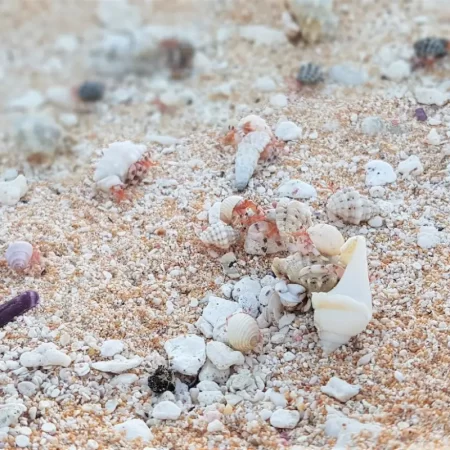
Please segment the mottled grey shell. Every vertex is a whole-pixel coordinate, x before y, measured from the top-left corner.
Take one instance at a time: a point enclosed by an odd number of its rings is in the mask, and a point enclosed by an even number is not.
[[[199,236],[200,240],[206,244],[212,245],[222,249],[227,249],[238,241],[239,237],[239,232],[236,231],[231,227],[227,225],[222,222],[218,222],[208,227],[205,231],[201,232]]]
[[[271,140],[271,137],[266,132],[256,131],[247,134],[238,145],[235,164],[235,181],[237,190],[241,191],[245,189],[256,168],[260,155]]]
[[[448,46],[449,42],[447,39],[432,37],[428,37],[419,40],[414,43],[414,49],[415,53],[418,58],[431,58],[429,59],[437,58],[441,58],[447,55],[448,51]]]
[[[360,193],[352,188],[346,188],[335,193],[329,198],[326,206],[328,215],[332,219],[338,218],[347,223],[357,225],[370,219],[380,213],[379,208],[370,200],[366,197],[359,194]]]
[[[322,69],[319,65],[311,63],[307,63],[302,65],[301,66],[298,73],[296,78],[301,84],[306,85],[313,85],[318,83],[324,81],[324,73]]]

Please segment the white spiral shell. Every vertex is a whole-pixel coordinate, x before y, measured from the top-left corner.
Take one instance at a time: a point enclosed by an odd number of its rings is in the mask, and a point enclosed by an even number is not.
[[[302,229],[302,228],[311,226],[312,222],[311,217],[311,212],[308,206],[296,200],[292,200],[288,198],[283,198],[278,201],[276,208],[276,224],[281,236],[294,233]]]
[[[256,168],[259,159],[266,146],[270,143],[271,137],[268,133],[260,131],[255,131],[247,134],[238,145],[235,164],[235,177],[236,187],[239,192],[245,189]]]
[[[236,206],[243,200],[244,200],[243,197],[239,196],[230,196],[226,198],[221,202],[220,213],[220,218],[224,223],[229,224],[232,222],[233,211]]]
[[[222,222],[217,222],[206,229],[199,234],[199,237],[202,242],[209,245],[212,245],[221,249],[227,249],[238,241],[239,237],[239,232],[235,230],[230,226]]]
[[[96,182],[97,188],[104,191],[108,191],[111,187],[125,183],[128,171],[133,164],[140,160],[147,151],[147,147],[142,144],[135,144],[130,141],[111,143],[108,148],[104,149],[104,153],[102,157],[96,164],[96,168],[94,174],[94,181]]]
[[[327,224],[317,224],[307,229],[307,232],[310,238],[314,245],[320,253],[325,256],[334,256],[339,254],[341,248],[344,244],[344,239],[342,235],[339,230],[335,227],[331,225]]]
[[[29,267],[30,263],[33,253],[33,246],[29,243],[25,241],[17,241],[11,243],[6,251],[5,256],[8,266],[12,269],[19,272],[24,270]]]
[[[236,350],[243,352],[247,352],[253,350],[257,345],[260,340],[260,331],[257,323],[255,319],[246,313],[236,313],[228,319],[227,331],[229,344]]]
[[[358,225],[362,222],[367,221],[380,213],[380,209],[370,200],[366,197],[361,195],[359,192],[352,188],[345,188],[332,195],[328,200],[326,207],[328,216],[333,220],[338,218],[347,223],[351,224]]]

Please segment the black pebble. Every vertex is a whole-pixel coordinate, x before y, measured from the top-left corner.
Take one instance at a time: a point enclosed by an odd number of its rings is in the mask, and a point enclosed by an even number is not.
[[[103,98],[105,87],[103,83],[94,81],[86,81],[79,86],[78,91],[78,95],[81,100],[88,102],[93,102],[101,100]]]
[[[151,390],[155,393],[162,393],[166,391],[171,391],[172,393],[175,389],[175,383],[173,373],[168,369],[164,366],[160,365],[156,370],[153,375],[149,376],[148,381],[148,385]]]

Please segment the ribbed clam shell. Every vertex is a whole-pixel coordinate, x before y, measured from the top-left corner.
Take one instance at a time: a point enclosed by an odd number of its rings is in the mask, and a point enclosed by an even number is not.
[[[347,223],[357,225],[379,214],[380,212],[379,208],[370,200],[366,197],[359,194],[360,193],[352,188],[345,188],[345,189],[338,191],[329,198],[326,206],[328,214],[332,219],[336,217]]]
[[[243,197],[239,196],[231,196],[226,198],[221,202],[220,211],[220,220],[227,224],[230,224],[232,220],[232,216],[234,208],[243,200]]]
[[[238,241],[239,237],[239,232],[235,231],[232,227],[227,225],[222,222],[219,222],[215,224],[208,227],[205,231],[201,232],[199,236],[200,240],[206,244],[215,246],[222,249],[227,249]]]
[[[249,315],[244,313],[236,313],[228,319],[228,340],[230,345],[235,349],[242,352],[247,352],[253,350],[257,345],[260,339],[260,331],[256,320]]]
[[[321,254],[327,256],[332,256],[340,254],[340,249],[344,243],[344,239],[342,235],[339,230],[335,227],[331,225],[327,224],[317,224],[307,229],[307,232],[310,238],[314,245]]]
[[[260,155],[271,141],[271,137],[266,132],[254,131],[256,132],[251,132],[244,137],[238,146],[235,164],[235,173],[236,187],[238,191],[244,190],[253,174],[258,162]]]
[[[17,241],[10,244],[5,254],[8,266],[12,269],[16,271],[23,271],[29,266],[31,258],[33,254],[33,247],[30,243],[23,241]]]
[[[132,165],[141,159],[147,150],[147,146],[140,144],[135,144],[130,141],[126,141],[124,142],[115,142],[109,145],[109,147],[105,149],[102,157],[96,164],[96,168],[94,174],[94,181],[97,183],[101,183],[105,178],[112,177],[118,177],[124,183],[128,174],[128,171]]]
[[[309,227],[312,223],[310,210],[308,206],[296,200],[292,200],[288,198],[283,198],[278,201],[276,208],[276,221],[277,227],[281,235],[290,234],[294,233],[305,227]]]

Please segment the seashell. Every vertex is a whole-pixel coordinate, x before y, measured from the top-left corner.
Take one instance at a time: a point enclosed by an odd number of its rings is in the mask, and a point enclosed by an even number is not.
[[[221,202],[215,202],[211,207],[208,212],[208,221],[210,225],[212,225],[221,221]]]
[[[14,180],[8,181],[4,181],[0,182],[0,206],[3,205],[12,206],[16,205],[25,194],[28,190],[28,186],[27,181],[24,175],[18,175]]]
[[[273,135],[272,131],[264,119],[259,116],[255,115],[248,115],[240,120],[237,125],[236,132],[236,139],[238,144],[248,133],[256,131],[264,132],[268,134],[272,139]]]
[[[245,189],[256,168],[259,159],[266,146],[270,143],[271,139],[270,135],[268,133],[260,131],[254,131],[256,132],[251,132],[244,137],[238,146],[235,164],[235,173],[236,187],[239,192]]]
[[[341,248],[344,244],[344,239],[342,235],[339,230],[335,227],[331,225],[327,224],[318,224],[307,229],[307,232],[310,238],[314,245],[320,253],[325,256],[334,256],[339,254]]]
[[[98,101],[102,99],[105,91],[105,86],[102,82],[92,81],[86,81],[80,85],[77,89],[77,95],[80,100],[87,102],[94,102]]]
[[[352,188],[345,188],[332,195],[328,200],[326,207],[327,213],[331,220],[338,218],[347,223],[357,225],[361,222],[367,221],[373,217],[380,214],[380,210],[378,206],[366,197],[359,194],[360,193]]]
[[[39,294],[35,291],[25,291],[23,293],[4,303],[0,304],[0,328],[4,326],[8,323],[12,321],[16,317],[22,315],[39,304]]]
[[[293,179],[283,183],[279,186],[277,190],[277,194],[281,197],[286,197],[294,199],[306,199],[313,198],[317,197],[317,193],[315,188],[307,183],[300,180]]]
[[[314,309],[314,321],[319,333],[320,342],[324,352],[328,354],[343,345],[349,342],[350,338],[360,333],[366,328],[372,317],[372,299],[369,281],[367,262],[366,242],[364,237],[357,236],[346,242],[345,253],[350,259],[347,267],[341,279],[334,289],[327,293],[312,293],[312,302]]]
[[[229,224],[232,222],[233,211],[234,209],[244,198],[240,196],[231,196],[226,198],[221,202],[220,213],[220,218],[224,223]]]
[[[296,79],[301,85],[313,85],[318,83],[324,81],[325,77],[322,69],[319,65],[309,62],[300,66]]]
[[[300,38],[309,43],[315,43],[319,41],[325,36],[330,34],[336,27],[337,21],[332,11],[333,5],[333,0],[285,0],[285,5],[291,16],[292,20],[297,26],[298,31],[296,34],[294,28],[291,24],[288,36],[295,44]]]
[[[142,144],[135,144],[130,141],[116,142],[111,144],[104,150],[104,154],[96,164],[96,168],[94,174],[94,181],[96,182],[97,188],[104,191],[108,191],[113,186],[124,184],[126,181],[130,167],[141,159],[147,151],[147,147]]]
[[[261,337],[259,328],[256,320],[247,314],[243,313],[237,313],[228,318],[228,340],[230,345],[236,350],[243,352],[247,352],[253,350],[257,345]]]
[[[222,222],[219,222],[212,225],[198,235],[200,239],[204,244],[212,245],[221,249],[227,249],[238,241],[239,237],[239,232],[235,231],[232,227],[227,225]]]
[[[281,302],[285,310],[290,311],[294,311],[303,305],[306,298],[306,290],[303,286],[296,284],[288,284],[284,281],[279,281],[275,286],[275,290],[278,294]],[[310,305],[308,305],[308,309],[305,312],[310,309]]]
[[[244,246],[245,252],[252,255],[264,255],[278,253],[286,250],[285,244],[280,240],[279,236],[268,237],[269,231],[270,231],[268,222],[258,222],[250,226],[247,233]]]
[[[276,224],[281,236],[295,233],[305,227],[309,227],[312,223],[311,216],[311,212],[308,206],[296,200],[292,200],[288,198],[283,198],[278,201],[276,208]]]
[[[30,265],[33,254],[33,247],[30,243],[23,241],[17,241],[10,244],[5,254],[8,266],[12,269],[19,272],[25,270]]]
[[[444,38],[428,37],[420,39],[414,43],[414,51],[417,58],[422,59],[434,59],[441,58],[447,55],[449,50],[449,41]]]

